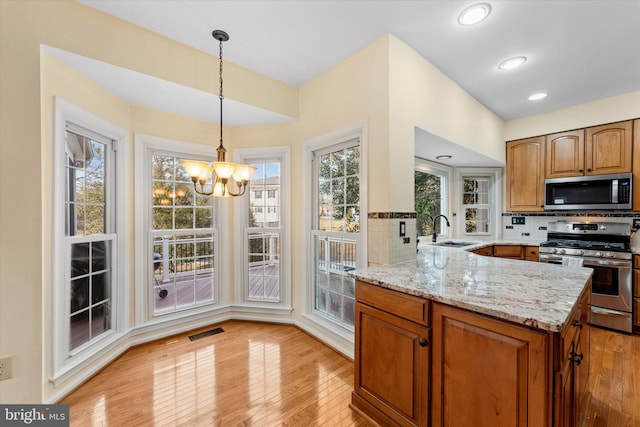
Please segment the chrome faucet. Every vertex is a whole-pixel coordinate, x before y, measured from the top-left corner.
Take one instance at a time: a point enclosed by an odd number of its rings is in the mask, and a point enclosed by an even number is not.
[[[436,226],[436,222],[438,218],[442,217],[445,219],[447,228],[448,227],[450,227],[450,224],[448,218],[444,215],[438,215],[433,218],[433,224],[432,231],[433,229],[432,238],[432,242],[434,242],[435,243],[437,239]]]

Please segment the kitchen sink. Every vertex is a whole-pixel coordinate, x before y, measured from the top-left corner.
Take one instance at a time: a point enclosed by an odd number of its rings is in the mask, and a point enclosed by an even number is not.
[[[473,245],[475,244],[474,242],[456,241],[446,241],[442,242],[435,243],[433,244],[437,246],[456,247],[461,247]]]

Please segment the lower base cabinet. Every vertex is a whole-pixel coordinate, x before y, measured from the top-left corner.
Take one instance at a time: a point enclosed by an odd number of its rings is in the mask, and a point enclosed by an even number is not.
[[[433,426],[451,427],[458,426],[490,427],[509,426],[549,426],[548,393],[549,379],[547,375],[548,345],[547,333],[506,323],[449,306],[435,303],[433,307],[433,356],[432,375],[433,397],[432,410]]]
[[[589,331],[588,318],[590,286],[586,287],[568,322],[560,332],[551,332],[529,328],[454,307],[357,281],[356,286],[355,357],[354,363],[355,373],[352,406],[383,426],[485,427],[522,426],[574,427],[580,422],[589,369]]]

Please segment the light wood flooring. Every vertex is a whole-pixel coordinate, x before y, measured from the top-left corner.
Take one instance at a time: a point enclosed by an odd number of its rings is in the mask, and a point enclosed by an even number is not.
[[[139,346],[130,350],[60,402],[70,405],[71,426],[352,426],[370,426],[369,422],[349,408],[353,381],[353,363],[349,360],[293,326],[231,321]],[[589,381],[588,409],[581,425],[585,427],[640,427],[640,336],[633,336],[592,328],[591,374]],[[187,336],[221,326],[225,332],[190,342]]]

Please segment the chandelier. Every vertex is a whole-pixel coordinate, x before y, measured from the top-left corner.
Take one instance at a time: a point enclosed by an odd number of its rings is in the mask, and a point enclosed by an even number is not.
[[[212,33],[213,38],[219,41],[219,78],[220,126],[220,136],[219,145],[217,149],[217,161],[212,162],[208,162],[193,160],[182,160],[181,162],[190,176],[197,194],[221,197],[236,196],[240,196],[244,194],[250,179],[256,169],[255,167],[248,165],[226,162],[226,150],[223,145],[223,83],[222,72],[223,68],[222,51],[222,43],[229,40],[229,36],[226,32],[219,30],[214,30]],[[229,187],[231,178],[235,182],[238,188],[237,192],[233,192]],[[206,190],[205,186],[211,177],[212,179],[211,189]]]

